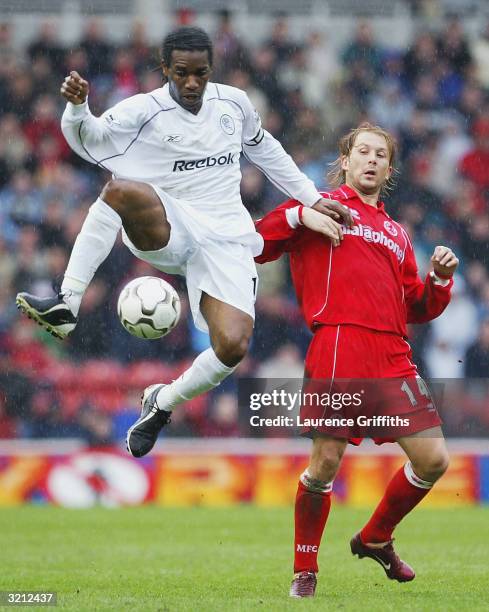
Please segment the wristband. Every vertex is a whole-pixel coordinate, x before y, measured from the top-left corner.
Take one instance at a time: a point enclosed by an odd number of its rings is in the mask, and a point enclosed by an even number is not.
[[[436,272],[433,269],[433,274],[438,278],[442,280],[449,280],[451,279],[453,275],[447,275]]]
[[[452,277],[441,277],[437,275],[434,271],[430,271],[430,276],[432,280],[434,285],[439,285],[437,286],[445,287],[449,285],[451,278]]]
[[[302,205],[301,204],[298,208],[298,220],[300,225],[303,225],[303,214],[304,206]]]

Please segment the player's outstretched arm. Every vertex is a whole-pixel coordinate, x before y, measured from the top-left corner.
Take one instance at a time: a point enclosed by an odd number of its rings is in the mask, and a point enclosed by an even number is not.
[[[424,282],[419,278],[413,248],[409,245],[403,267],[403,281],[407,312],[407,323],[425,323],[439,316],[446,308],[450,300],[450,291],[453,284],[453,275],[457,268],[459,260],[450,248],[443,246],[437,246],[431,258],[433,269],[427,276]]]
[[[280,143],[270,133],[263,129],[260,116],[254,108],[245,92],[236,88],[229,87],[225,90],[227,96],[237,104],[243,113],[242,148],[243,154],[250,162],[263,172],[274,185],[290,198],[296,200],[306,206],[310,207],[320,201],[322,197],[317,190],[313,183],[297,166],[293,160],[285,151]]]
[[[60,94],[67,101],[67,105],[63,114],[61,122],[61,128],[64,136],[70,147],[82,158],[92,163],[96,163],[97,159],[94,155],[89,153],[86,148],[87,143],[92,150],[99,142],[103,140],[103,126],[99,125],[100,122],[94,117],[90,111],[87,100],[89,91],[89,82],[82,78],[78,72],[72,71],[65,78],[60,88]]]
[[[343,238],[341,226],[330,217],[314,210],[303,206],[294,200],[290,200],[277,207],[255,223],[256,230],[262,237],[264,241],[264,247],[262,253],[254,259],[258,263],[264,263],[276,260],[284,253],[294,251],[299,243],[300,229],[305,227],[322,234],[329,238],[334,246],[338,246]]]
[[[113,172],[110,162],[106,164],[106,160],[110,160],[124,152],[138,130],[144,122],[149,111],[147,96],[140,94],[124,100],[105,112],[101,117],[96,117],[91,113],[88,103],[89,83],[79,75],[76,71],[72,71],[64,80],[60,89],[61,96],[68,102],[62,117],[61,124],[62,131],[70,147],[82,158],[92,163],[100,164]]]

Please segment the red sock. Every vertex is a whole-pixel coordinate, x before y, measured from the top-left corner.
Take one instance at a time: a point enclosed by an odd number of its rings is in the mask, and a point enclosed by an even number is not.
[[[400,468],[390,481],[383,497],[369,521],[361,531],[360,536],[363,543],[377,543],[386,542],[392,539],[392,532],[398,524],[429,492],[433,484],[417,477],[413,470],[410,461],[404,467]]]
[[[331,506],[331,485],[328,491],[318,492],[309,489],[299,480],[295,504],[294,572],[309,571],[318,572],[317,558],[321,539]]]

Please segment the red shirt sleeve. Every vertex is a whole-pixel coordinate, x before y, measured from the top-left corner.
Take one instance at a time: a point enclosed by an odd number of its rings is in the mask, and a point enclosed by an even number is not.
[[[297,200],[288,200],[255,222],[256,231],[261,234],[264,240],[264,248],[261,254],[255,257],[256,263],[264,263],[276,260],[284,253],[292,251],[296,243],[301,232],[300,228],[294,228],[289,225],[286,215],[286,210],[301,205]]]
[[[406,249],[405,258],[402,268],[402,278],[405,302],[407,311],[407,323],[424,323],[432,320],[439,316],[446,308],[450,300],[450,293],[453,283],[453,279],[445,286],[438,285],[434,283],[434,279],[428,274],[423,282],[419,276],[413,248],[410,241]]]

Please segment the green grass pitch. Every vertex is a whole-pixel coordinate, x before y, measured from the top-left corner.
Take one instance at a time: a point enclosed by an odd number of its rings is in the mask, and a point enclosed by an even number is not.
[[[152,506],[130,509],[68,510],[50,507],[27,507],[0,509],[1,555],[0,590],[52,590],[58,592],[58,608],[71,610],[213,611],[228,610],[341,610],[382,611],[487,610],[489,605],[489,508],[471,508],[444,510],[420,509],[407,518],[396,532],[398,552],[417,570],[417,579],[408,585],[387,580],[382,569],[371,560],[353,558],[349,550],[349,539],[368,517],[368,512],[333,506],[321,549],[318,589],[315,600],[290,600],[288,590],[291,578],[292,536],[292,509],[264,509],[248,506],[219,509],[198,508],[172,509]]]

